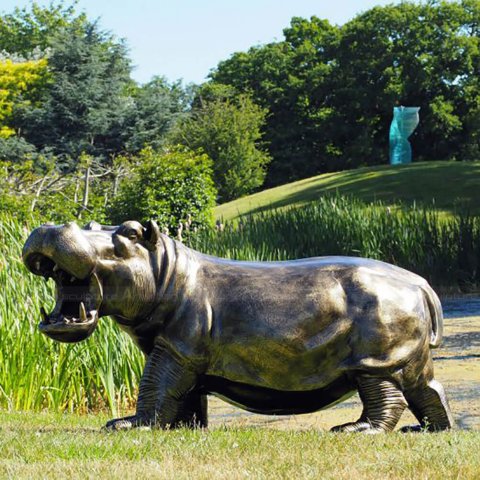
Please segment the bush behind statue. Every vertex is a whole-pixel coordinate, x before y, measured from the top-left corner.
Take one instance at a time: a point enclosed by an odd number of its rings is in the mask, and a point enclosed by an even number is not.
[[[114,225],[130,219],[135,219],[142,222],[153,219],[173,233],[180,223],[191,217],[193,226],[208,225],[212,224],[213,220],[212,210],[215,204],[216,191],[212,178],[212,162],[207,155],[194,152],[184,147],[178,146],[169,146],[160,151],[156,151],[151,148],[142,149],[136,160],[131,179],[123,181],[120,190],[111,203],[107,210],[107,216]]]

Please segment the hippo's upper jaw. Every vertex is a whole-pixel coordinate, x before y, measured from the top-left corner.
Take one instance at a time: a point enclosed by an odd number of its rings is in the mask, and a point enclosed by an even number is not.
[[[138,222],[128,221],[117,227],[106,227],[92,222],[83,228],[72,222],[64,225],[43,225],[33,231],[25,243],[22,254],[25,265],[33,273],[47,279],[52,278],[56,285],[56,304],[52,312],[48,314],[42,308],[42,318],[39,328],[41,332],[56,340],[67,342],[76,342],[86,339],[94,330],[101,316],[112,315],[122,318],[123,325],[142,317],[155,307],[156,293],[155,278],[153,270],[160,233],[155,222],[149,222],[145,228]]]
[[[103,288],[98,275],[93,270],[92,253],[87,242],[82,245],[78,245],[78,235],[74,242],[70,241],[78,228],[75,224],[67,224],[62,231],[59,227],[49,226],[42,226],[34,231],[24,247],[23,256],[26,266],[32,273],[42,276],[46,279],[52,278],[56,285],[56,303],[52,312],[48,314],[42,306],[41,311],[42,317],[39,327],[40,331],[55,340],[66,342],[76,342],[86,339],[94,330],[99,320],[99,311],[103,298]]]

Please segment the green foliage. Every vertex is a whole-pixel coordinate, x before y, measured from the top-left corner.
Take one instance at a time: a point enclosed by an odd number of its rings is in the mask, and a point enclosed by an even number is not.
[[[422,3],[405,2],[371,9],[339,27],[313,16],[310,20],[294,18],[289,28],[284,30],[285,41],[253,48],[220,63],[212,76],[212,82],[231,85],[239,92],[249,92],[256,103],[269,110],[265,137],[273,158],[267,178],[268,185],[279,184],[318,173],[387,162],[388,130],[394,105],[420,106],[421,123],[413,137],[414,159],[474,159],[479,150],[478,134],[480,75],[480,37],[479,32],[480,4],[479,0],[463,0],[455,2],[438,1]]]
[[[204,154],[196,153],[185,148],[180,147],[166,147],[162,152],[157,152],[150,148],[143,149],[136,160],[136,165],[131,176],[123,182],[117,195],[112,200],[108,213],[109,217],[114,224],[133,219],[140,221],[155,219],[163,226],[174,232],[180,223],[190,218],[194,225],[208,225],[212,223],[212,210],[215,203],[216,192],[212,179],[211,160]]]
[[[57,169],[73,171],[80,155],[84,152],[109,165],[113,156],[126,153],[137,153],[146,146],[159,148],[178,117],[185,111],[190,100],[190,91],[178,82],[171,84],[159,76],[143,86],[136,85],[130,78],[130,65],[125,44],[109,33],[102,31],[96,22],[90,22],[85,15],[76,13],[75,6],[65,7],[63,3],[42,7],[34,2],[29,8],[19,9],[0,17],[0,50],[5,49],[4,60],[0,67],[0,159],[21,162],[27,157],[34,160],[39,154],[57,157]],[[15,131],[19,133],[18,141],[5,142],[1,137],[11,137]],[[46,80],[37,86],[38,71]],[[13,148],[10,155],[1,155],[9,146]]]
[[[183,118],[172,135],[173,141],[183,144],[194,150],[202,149],[213,160],[214,178],[221,200],[225,201],[240,197],[251,192],[263,184],[266,166],[270,160],[269,156],[262,148],[261,139],[262,135],[261,130],[266,118],[266,110],[259,107],[245,94],[234,96],[234,91],[221,85],[207,85],[199,91],[192,110],[189,116]]]
[[[58,223],[62,223],[87,216],[100,222],[105,221],[105,205],[113,190],[113,183],[111,177],[104,174],[96,174],[93,169],[93,176],[88,183],[87,195],[85,195],[85,172],[86,166],[81,164],[74,172],[67,174],[58,173],[55,168],[55,158],[46,157],[41,155],[35,155],[21,162],[10,162],[2,160],[0,148],[0,213],[14,213],[18,220],[26,221],[34,215],[39,221],[52,221]],[[10,142],[17,137],[11,137],[3,141]]]
[[[163,77],[155,77],[149,82],[141,86],[136,86],[131,89],[130,94],[131,104],[128,108],[124,135],[126,139],[126,150],[131,153],[137,153],[147,146],[158,149],[164,145],[166,136],[178,119],[186,111],[189,101],[189,95],[179,82],[170,84]]]
[[[17,119],[17,123],[27,141],[41,148],[46,145],[58,156],[62,156],[66,160],[77,159],[83,151],[97,157],[105,157],[122,149],[121,138],[118,134],[121,129],[126,108],[127,100],[123,93],[130,81],[129,75],[130,69],[125,46],[120,42],[116,42],[112,36],[100,31],[96,24],[85,23],[80,30],[76,25],[66,27],[51,39],[51,51],[48,62],[53,81],[46,90],[41,106],[24,111]]]
[[[5,51],[11,54],[15,53],[25,58],[29,58],[34,51],[45,51],[50,45],[51,39],[67,26],[74,26],[81,29],[86,22],[86,15],[83,13],[77,14],[75,10],[75,4],[65,7],[64,2],[60,1],[56,5],[52,3],[45,7],[43,7],[34,1],[29,7],[20,8],[16,7],[12,13],[0,16],[0,51]]]

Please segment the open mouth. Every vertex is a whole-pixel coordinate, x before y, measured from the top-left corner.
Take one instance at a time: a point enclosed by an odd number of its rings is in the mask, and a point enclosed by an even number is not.
[[[51,277],[56,283],[56,303],[52,312],[48,313],[41,306],[41,314],[42,318],[39,327],[41,332],[56,340],[64,342],[76,342],[86,339],[94,330],[99,320],[99,311],[103,298],[103,291],[101,282],[97,274],[93,272],[85,278],[79,278],[59,266],[54,260],[40,253],[34,253],[27,258],[26,262],[33,273],[43,276],[47,280]]]

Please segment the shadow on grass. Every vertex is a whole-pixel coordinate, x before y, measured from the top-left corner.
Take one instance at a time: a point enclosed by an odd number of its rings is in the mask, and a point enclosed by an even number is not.
[[[467,332],[465,333],[461,333],[445,336],[443,340],[442,347],[443,349],[454,350],[459,350],[463,352],[467,350],[476,349],[480,348],[480,332]]]

